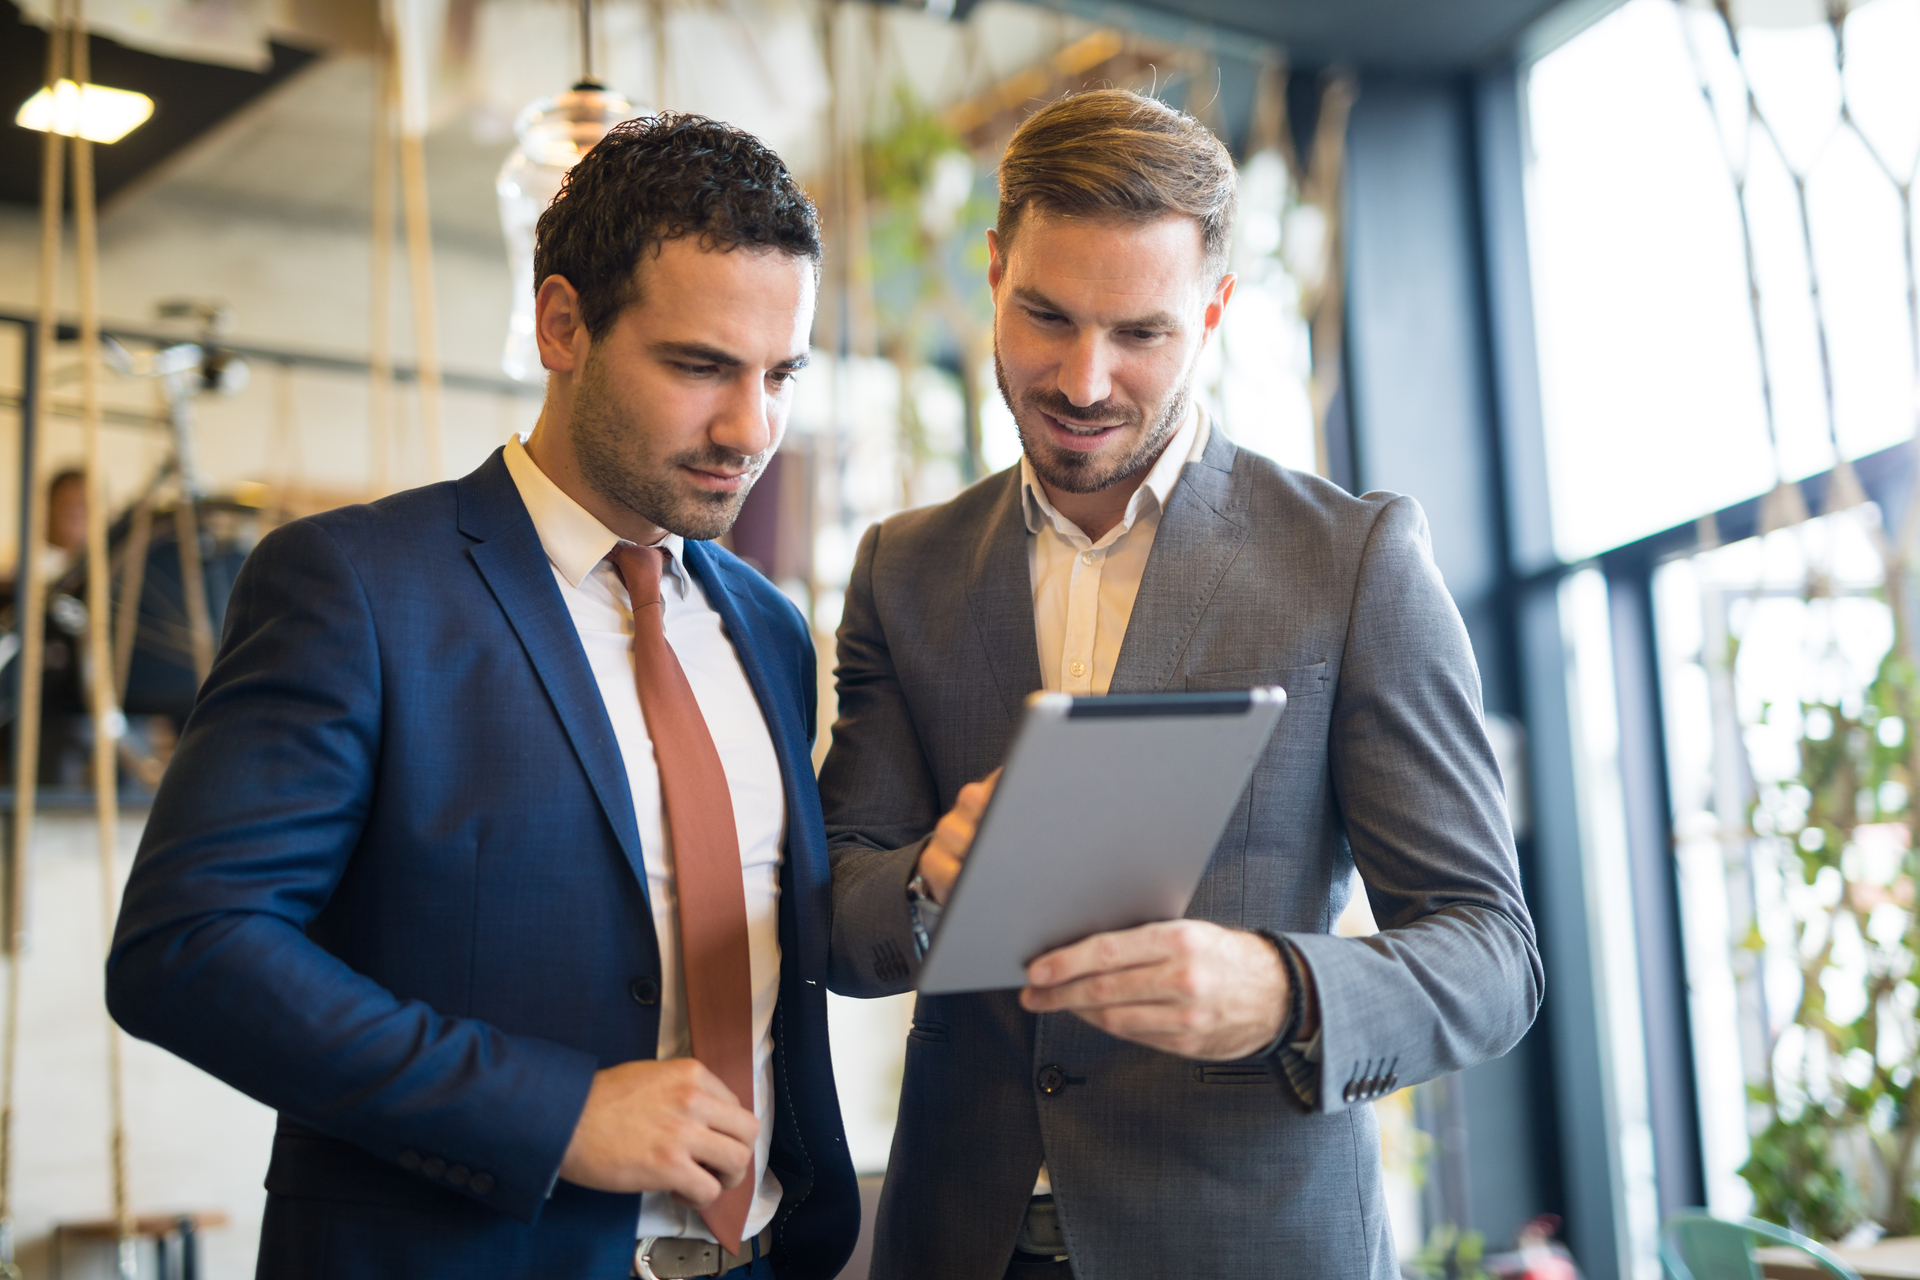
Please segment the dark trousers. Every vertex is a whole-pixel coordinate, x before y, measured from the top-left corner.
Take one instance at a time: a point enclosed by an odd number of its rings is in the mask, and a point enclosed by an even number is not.
[[[1003,1280],[1073,1280],[1073,1273],[1069,1261],[1055,1261],[1046,1256],[1023,1253],[1016,1251],[1010,1261]]]

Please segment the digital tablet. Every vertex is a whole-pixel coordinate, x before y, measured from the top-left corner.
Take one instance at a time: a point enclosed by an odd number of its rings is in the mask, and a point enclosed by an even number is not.
[[[1085,697],[1034,693],[923,965],[919,991],[941,993],[1024,987],[1026,964],[1045,952],[1093,934],[1182,917],[1286,704],[1284,690],[1274,687],[1238,691]]]

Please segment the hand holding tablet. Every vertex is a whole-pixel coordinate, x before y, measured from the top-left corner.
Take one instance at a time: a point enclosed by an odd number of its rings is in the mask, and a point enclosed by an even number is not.
[[[954,851],[972,839],[922,971],[920,991],[934,993],[1026,987],[1028,961],[1089,936],[1182,916],[1284,707],[1285,693],[1274,688],[1222,693],[1130,695],[1088,698],[1035,694],[998,783],[968,787],[931,842],[921,868],[937,896]]]

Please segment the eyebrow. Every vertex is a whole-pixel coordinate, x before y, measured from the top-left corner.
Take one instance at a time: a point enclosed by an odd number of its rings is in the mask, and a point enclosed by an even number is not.
[[[657,356],[729,368],[741,368],[745,363],[741,358],[719,348],[701,343],[663,342],[654,344],[651,349]],[[811,356],[804,351],[781,361],[772,367],[778,370],[796,371],[807,366]]]
[[[1173,313],[1162,311],[1142,317],[1114,323],[1106,327],[1117,330],[1138,329],[1173,329],[1179,327],[1179,319]],[[1027,286],[1016,286],[1013,291],[1015,298],[1036,308],[1063,314],[1065,309],[1054,303],[1039,291]]]

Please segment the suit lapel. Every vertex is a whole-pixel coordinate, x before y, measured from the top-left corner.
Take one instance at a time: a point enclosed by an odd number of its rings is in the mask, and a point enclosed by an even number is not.
[[[503,610],[549,696],[595,794],[644,893],[647,878],[624,761],[602,698],[537,533],[498,451],[482,467],[457,483],[461,531],[478,541],[468,552]]]
[[[749,593],[733,589],[729,569],[705,542],[685,542],[684,561],[723,623],[765,719],[781,768],[788,816],[785,849],[791,878],[781,909],[793,912],[799,954],[796,958],[802,976],[824,978],[827,966],[827,940],[816,904],[825,900],[829,872],[824,849],[808,837],[818,823],[818,799],[807,794],[815,785],[802,710],[804,693],[792,678],[782,679],[780,669],[768,666],[768,656],[776,651],[775,632],[760,603]]]
[[[1042,687],[1038,656],[1026,527],[1022,506],[1019,467],[1004,472],[1006,485],[968,567],[966,591],[971,619],[1009,721],[1019,722],[1027,696]]]
[[[1244,486],[1235,486],[1232,472],[1237,449],[1215,423],[1202,457],[1184,466],[1163,513],[1110,684],[1112,693],[1154,692],[1164,689],[1176,670],[1196,628],[1222,578],[1250,534]]]
[[[766,652],[772,644],[768,624],[757,602],[741,593],[736,593],[727,581],[727,574],[708,544],[688,540],[684,545],[684,560],[725,624],[740,662],[767,721],[782,768],[784,787],[791,803],[798,765],[795,747],[806,739],[797,699],[792,696],[792,680],[777,684],[766,664]],[[812,775],[810,755],[805,757],[807,777]]]

